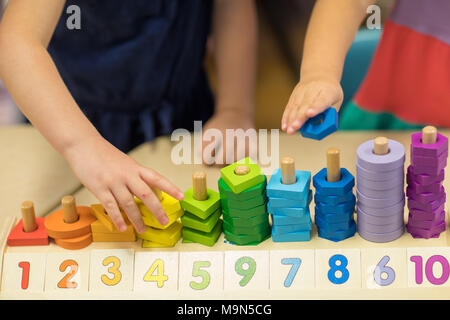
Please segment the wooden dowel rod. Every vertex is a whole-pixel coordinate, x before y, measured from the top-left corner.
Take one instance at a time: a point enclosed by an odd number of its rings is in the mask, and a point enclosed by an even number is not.
[[[374,153],[378,155],[384,155],[388,153],[389,151],[388,139],[385,137],[378,137],[374,139]]]
[[[193,185],[193,196],[195,200],[202,201],[206,200],[208,197],[207,192],[207,188],[206,173],[202,172],[196,172],[192,175]]]
[[[281,160],[281,166],[282,183],[288,185],[296,183],[295,166],[295,161],[293,158],[289,157],[283,157]]]
[[[237,175],[244,175],[248,174],[250,170],[248,166],[246,165],[239,165],[235,168],[234,173]]]
[[[327,181],[330,182],[336,182],[340,180],[340,150],[336,148],[332,147],[327,150]]]
[[[73,196],[64,196],[61,202],[64,215],[64,221],[67,223],[73,223],[77,221],[78,221],[79,217],[77,211],[75,199]]]
[[[22,203],[21,210],[23,226],[23,231],[27,233],[35,231],[37,228],[35,213],[33,202],[29,201],[26,201]]]
[[[436,127],[432,126],[427,126],[422,129],[422,143],[425,144],[432,144],[436,143],[437,137],[437,131]]]

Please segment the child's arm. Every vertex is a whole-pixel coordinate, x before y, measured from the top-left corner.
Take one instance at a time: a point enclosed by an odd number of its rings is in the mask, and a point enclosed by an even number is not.
[[[257,38],[257,20],[255,4],[253,0],[215,0],[213,19],[214,58],[217,74],[217,88],[215,112],[213,117],[204,128],[218,128],[225,134],[226,129],[241,128],[245,130],[254,127],[254,92],[256,72]],[[220,154],[215,156],[216,164],[219,159],[225,162],[226,153],[234,151],[234,145],[227,146],[223,145]],[[203,149],[207,146],[204,144]]]
[[[123,207],[138,232],[146,231],[140,214],[132,195],[139,196],[162,224],[167,223],[168,219],[159,202],[149,186],[155,186],[179,199],[183,198],[183,193],[176,187],[151,169],[145,168],[104,140],[80,110],[61,78],[53,61],[46,50],[64,6],[65,0],[10,0],[0,25],[0,76],[16,102],[23,112],[52,145],[57,150],[65,157],[80,180],[101,202],[119,230],[125,230],[126,227],[119,210],[118,203]]]
[[[331,0],[317,0],[309,24],[306,36],[300,76],[300,81],[293,91],[285,109],[282,119],[282,129],[289,134],[295,133],[304,123],[307,119],[322,112],[331,106],[339,110],[343,99],[343,94],[340,84],[341,77],[346,54],[366,13],[367,7],[376,0],[345,0],[341,1]]]

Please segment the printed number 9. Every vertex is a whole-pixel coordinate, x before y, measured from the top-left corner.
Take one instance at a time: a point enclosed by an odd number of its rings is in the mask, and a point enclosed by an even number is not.
[[[239,281],[239,285],[242,287],[246,286],[248,283],[252,278],[256,270],[256,263],[254,259],[250,257],[245,256],[238,259],[235,264],[235,269],[236,273],[244,277]],[[243,267],[244,264],[247,264],[248,267],[245,270]]]

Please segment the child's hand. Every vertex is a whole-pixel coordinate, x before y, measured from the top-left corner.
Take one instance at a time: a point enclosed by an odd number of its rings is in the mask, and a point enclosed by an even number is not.
[[[203,128],[203,141],[201,149],[196,151],[202,153],[203,162],[208,165],[216,165],[221,166],[232,163],[239,160],[237,157],[240,155],[248,156],[249,149],[253,147],[255,151],[257,145],[250,146],[253,141],[245,137],[245,132],[249,129],[254,129],[253,117],[251,115],[247,115],[244,108],[240,108],[238,109],[224,109],[216,112],[211,119],[207,122]],[[232,143],[227,144],[226,129],[243,129],[239,132],[235,131],[236,135]],[[213,137],[213,135],[208,136],[207,129],[214,129],[219,130],[222,135],[222,141],[216,141]],[[214,133],[214,131],[210,130],[209,133]],[[213,152],[216,148],[217,152]]]
[[[305,122],[310,118],[320,114],[331,106],[338,110],[339,110],[343,100],[343,92],[339,83],[334,81],[319,79],[318,80],[308,81],[302,81],[294,88],[284,112],[282,119],[281,128],[289,134],[293,134],[302,127]]]
[[[119,205],[123,208],[138,233],[142,233],[146,230],[139,210],[134,200],[134,195],[141,199],[162,225],[168,224],[168,218],[157,198],[150,187],[156,187],[179,200],[184,198],[183,192],[166,179],[151,169],[141,166],[133,159],[117,149],[101,137],[95,137],[64,150],[64,155],[80,180],[100,201],[116,226],[121,231],[126,231],[126,226],[119,209]]]

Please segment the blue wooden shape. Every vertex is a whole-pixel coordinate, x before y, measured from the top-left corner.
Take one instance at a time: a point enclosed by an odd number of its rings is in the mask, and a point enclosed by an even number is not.
[[[311,172],[305,171],[295,170],[296,179],[296,183],[287,185],[282,183],[282,178],[281,169],[279,168],[274,171],[274,172],[269,181],[266,188],[266,192],[268,197],[272,197],[283,198],[287,199],[298,200],[306,197],[308,192],[310,188],[311,178]]]
[[[276,216],[286,216],[295,217],[310,216],[310,212],[309,207],[295,208],[288,208],[290,207],[282,208],[275,208],[271,210],[269,210],[269,205],[268,207],[268,212]]]
[[[286,216],[276,216],[272,215],[272,218],[273,226],[277,225],[278,226],[293,225],[310,223],[311,221],[311,217],[309,216],[294,217]]]
[[[309,231],[303,231],[299,232],[285,233],[280,234],[272,232],[272,240],[275,242],[295,242],[306,241],[310,241],[311,237],[311,232]]]
[[[343,214],[349,212],[349,211],[354,212],[355,205],[357,200],[353,200],[348,202],[336,205],[330,205],[324,204],[320,202],[316,202],[316,208],[319,208],[320,212],[324,213],[325,214]]]
[[[340,171],[341,179],[336,182],[328,182],[326,178],[327,176],[327,170],[328,169],[324,168],[318,172],[313,178],[313,184],[316,189],[316,193],[318,193],[324,196],[332,195],[337,196],[342,196],[351,191],[355,184],[355,180],[352,174],[345,168],[341,168]]]
[[[304,231],[308,231],[312,229],[312,223],[310,219],[309,223],[290,225],[278,225],[274,224],[272,228],[272,232],[279,233],[277,234],[296,232]]]
[[[300,128],[300,132],[303,137],[317,140],[321,140],[338,129],[338,114],[335,108],[331,107],[325,111],[306,121],[304,125]]]
[[[319,208],[315,208],[315,217],[320,216],[321,219],[329,223],[349,222],[349,221],[353,219],[354,215],[354,212],[349,212],[342,214],[326,214],[321,212]]]
[[[346,193],[345,195],[339,196],[335,196],[325,195],[316,192],[314,196],[314,198],[315,202],[319,202],[330,205],[336,205],[350,201],[356,201],[356,199],[355,195],[351,192]]]
[[[319,237],[327,239],[336,242],[338,242],[351,237],[356,233],[356,223],[353,223],[350,228],[344,231],[328,232],[326,231],[328,230],[323,230],[319,229],[318,234]]]
[[[320,215],[316,215],[315,218],[315,223],[319,229],[321,229],[326,232],[344,231],[350,228],[354,222],[354,220],[353,219],[346,221],[341,222],[333,223],[328,222],[320,217]]]
[[[269,200],[268,205],[269,207],[269,204],[271,209],[282,208],[302,208],[309,206],[309,205],[312,200],[312,191],[310,190],[309,189],[308,196],[302,199],[298,200],[287,199],[283,198],[269,197]]]

